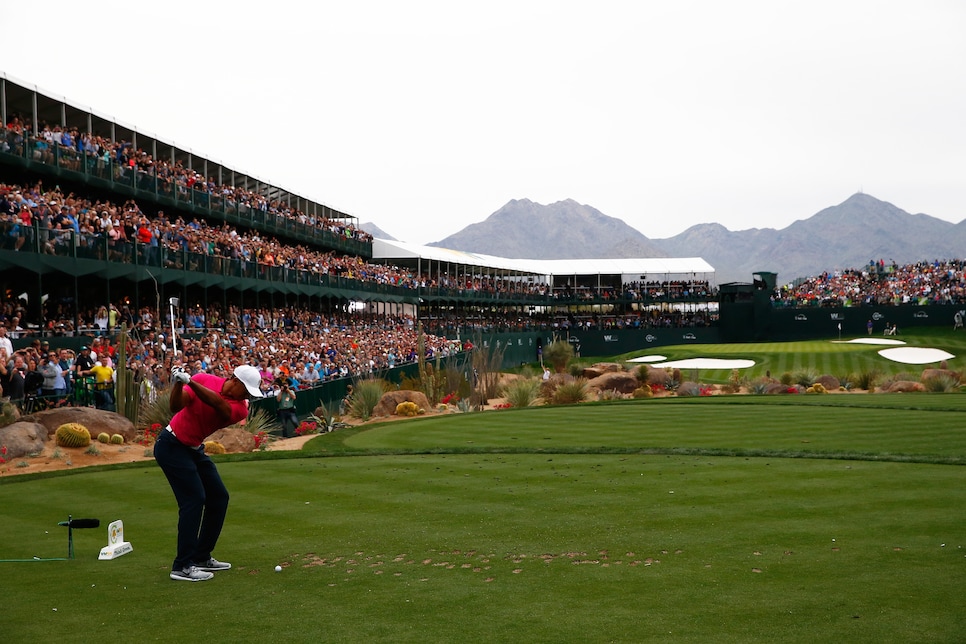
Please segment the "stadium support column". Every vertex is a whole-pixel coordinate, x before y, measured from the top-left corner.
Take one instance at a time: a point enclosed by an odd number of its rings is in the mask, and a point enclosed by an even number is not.
[[[758,271],[753,274],[754,298],[754,340],[766,340],[771,337],[772,329],[772,305],[771,298],[775,290],[777,279],[777,273]]]

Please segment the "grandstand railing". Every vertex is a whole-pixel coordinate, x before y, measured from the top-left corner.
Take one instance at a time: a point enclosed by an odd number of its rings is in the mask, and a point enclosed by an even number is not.
[[[341,252],[372,258],[372,242],[364,242],[317,225],[311,225],[250,205],[231,196],[209,192],[202,183],[189,187],[180,182],[151,174],[134,167],[126,167],[115,158],[82,153],[74,149],[60,145],[51,145],[46,141],[32,136],[27,138],[26,144],[9,146],[6,152],[0,151],[0,159],[16,160],[34,170],[46,167],[59,176],[93,184],[106,183],[107,188],[118,193],[151,200],[162,206],[179,209],[280,236],[284,236]]]
[[[28,226],[14,220],[0,221],[0,252],[13,250],[18,240],[23,240],[17,256],[17,264],[30,269],[30,263],[24,254],[39,256],[35,261],[47,263],[52,258],[99,261],[108,264],[124,263],[162,270],[183,271],[227,278],[237,278],[297,287],[301,286],[325,289],[327,294],[360,301],[439,302],[548,306],[611,304],[630,302],[648,304],[707,301],[714,298],[697,296],[688,292],[669,290],[656,297],[647,295],[628,298],[603,290],[591,289],[570,301],[560,293],[505,290],[477,290],[439,287],[398,285],[302,268],[272,265],[249,260],[232,258],[128,240],[115,240],[101,233],[78,232],[73,229],[52,229],[40,226],[37,222]],[[69,264],[60,269],[71,273],[74,269]],[[49,264],[48,268],[58,269],[57,264]]]

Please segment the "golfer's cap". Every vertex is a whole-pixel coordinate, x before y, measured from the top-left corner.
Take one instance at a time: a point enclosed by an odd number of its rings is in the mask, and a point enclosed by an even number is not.
[[[257,369],[249,365],[242,365],[235,368],[233,372],[234,376],[244,384],[247,390],[252,397],[262,397],[262,393],[259,387],[261,378]]]

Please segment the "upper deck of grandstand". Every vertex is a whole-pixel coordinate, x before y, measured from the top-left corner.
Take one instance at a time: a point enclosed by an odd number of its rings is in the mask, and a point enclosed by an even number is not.
[[[146,208],[150,202],[154,210],[168,208],[231,223],[365,257],[371,257],[371,236],[358,228],[357,218],[167,141],[58,98],[54,97],[0,74],[0,122],[5,126],[0,144],[6,166],[49,177],[59,184],[87,185],[88,189],[138,198]]]

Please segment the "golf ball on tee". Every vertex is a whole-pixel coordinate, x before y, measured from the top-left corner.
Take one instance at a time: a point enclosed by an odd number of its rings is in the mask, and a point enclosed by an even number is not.
[[[275,572],[280,572],[282,571],[282,567],[280,565],[276,565],[275,568]]]

